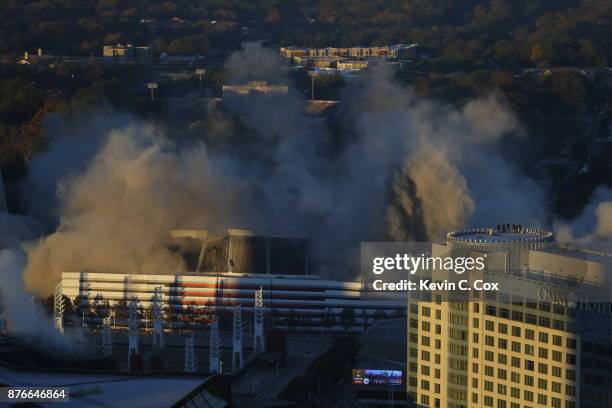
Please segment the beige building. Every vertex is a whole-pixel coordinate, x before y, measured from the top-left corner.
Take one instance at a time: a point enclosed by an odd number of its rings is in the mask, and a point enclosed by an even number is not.
[[[103,46],[103,54],[104,60],[112,62],[125,63],[131,62],[141,64],[148,64],[153,62],[153,53],[151,48],[147,46],[132,46],[132,44],[122,45],[124,44],[119,44],[115,45]]]
[[[560,247],[553,242],[551,233],[514,226],[502,226],[495,229],[475,229],[449,233],[445,243],[432,245],[432,256],[487,256],[485,271],[468,271],[460,278],[467,280],[470,287],[477,280],[500,283],[500,292],[468,291],[453,295],[446,291],[423,293],[409,301],[408,326],[408,360],[407,393],[417,406],[458,408],[465,407],[526,408],[544,407],[561,408],[612,407],[612,382],[609,377],[612,367],[612,315],[610,304],[612,257],[605,254]],[[431,277],[433,281],[457,280],[447,272],[434,271]]]
[[[245,84],[229,85],[223,85],[222,89],[224,97],[249,96],[263,96],[282,95],[287,94],[289,89],[287,85],[279,84],[270,84],[266,81],[249,81]]]

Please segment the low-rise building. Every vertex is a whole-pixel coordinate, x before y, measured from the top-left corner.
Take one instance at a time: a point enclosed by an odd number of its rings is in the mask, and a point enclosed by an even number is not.
[[[134,46],[130,44],[125,45],[121,44],[109,45],[103,47],[103,56],[104,60],[109,62],[126,63],[131,62],[141,64],[150,64],[153,60],[153,52],[150,46]]]
[[[289,86],[282,84],[270,84],[266,81],[249,81],[245,84],[223,85],[222,89],[224,97],[249,96],[261,96],[284,95],[288,93]]]

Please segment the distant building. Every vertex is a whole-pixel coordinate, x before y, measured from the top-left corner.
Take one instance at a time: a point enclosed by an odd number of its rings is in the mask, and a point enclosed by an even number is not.
[[[359,46],[339,48],[334,47],[316,48],[303,48],[292,46],[280,48],[280,54],[289,59],[296,57],[302,57],[306,56],[313,57],[333,57],[356,58],[378,58],[382,57],[391,58],[406,59],[415,57],[417,44],[395,44],[397,45],[379,46]]]
[[[108,62],[127,63],[150,64],[153,60],[153,52],[150,46],[133,46],[130,44],[125,45],[122,44],[103,46],[103,59]]]
[[[1,168],[0,171],[0,213],[2,212],[6,212],[7,210],[7,204],[5,196],[4,187]]]
[[[287,94],[289,88],[287,85],[279,84],[270,84],[266,81],[249,81],[245,84],[231,85],[223,85],[223,97],[250,96],[262,96],[283,95]]]

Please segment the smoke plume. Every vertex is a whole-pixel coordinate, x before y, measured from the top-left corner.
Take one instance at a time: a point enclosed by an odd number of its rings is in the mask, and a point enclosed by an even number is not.
[[[43,186],[37,191],[56,191],[57,228],[30,247],[26,279],[29,289],[48,294],[63,270],[147,273],[174,273],[185,269],[182,259],[169,250],[169,231],[174,228],[199,228],[218,233],[229,227],[262,228],[306,232],[311,236],[314,265],[317,272],[345,280],[354,278],[346,272],[356,260],[360,241],[385,240],[436,240],[449,230],[469,225],[490,225],[505,221],[534,224],[543,218],[542,190],[523,176],[500,152],[499,141],[510,134],[519,137],[523,131],[500,95],[475,100],[459,108],[415,96],[411,90],[394,82],[392,70],[382,67],[365,74],[344,90],[338,119],[343,131],[333,131],[323,119],[304,115],[305,102],[297,93],[228,104],[228,115],[239,118],[244,129],[238,134],[227,136],[228,125],[212,145],[198,142],[178,144],[158,125],[132,120],[128,126],[113,120],[113,130],[99,131],[92,145],[83,150],[90,159],[56,177],[35,177],[29,182]],[[232,56],[228,63],[233,79],[272,79],[283,70],[276,55],[265,49],[248,47]],[[46,169],[55,154],[37,156],[33,165]],[[88,121],[95,130],[108,117],[104,117]],[[197,140],[211,140],[205,135]]]

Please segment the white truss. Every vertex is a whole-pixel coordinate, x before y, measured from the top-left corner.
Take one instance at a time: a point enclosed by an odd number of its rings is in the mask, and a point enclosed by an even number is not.
[[[64,332],[63,321],[63,315],[65,306],[64,304],[62,286],[61,282],[55,286],[54,297],[54,324],[56,328],[62,333]]]
[[[240,369],[244,367],[243,350],[243,325],[241,309],[241,305],[239,304],[234,307],[233,315],[233,319],[232,352],[232,370]]]
[[[263,289],[261,286],[260,289],[255,292],[254,319],[254,352],[261,352],[265,351],[265,336],[264,327],[265,311],[263,301]]]
[[[131,358],[133,354],[139,354],[139,335],[140,321],[138,315],[137,303],[137,299],[133,298],[129,305],[129,321],[128,344],[128,365],[130,364]]]
[[[192,373],[197,371],[198,365],[197,356],[195,352],[195,339],[193,333],[191,336],[186,338],[185,343],[185,372],[190,372]]]
[[[104,356],[111,356],[113,348],[113,342],[111,328],[111,315],[103,319],[103,325],[101,334],[102,336],[102,348]]]
[[[209,369],[211,373],[221,373],[221,365],[220,352],[221,340],[219,330],[219,322],[220,321],[216,320],[210,324],[210,340]]]
[[[162,291],[162,286],[157,286],[154,291],[154,295],[152,301],[152,306],[153,332],[153,349],[160,350],[164,348],[163,325],[163,314]]]

